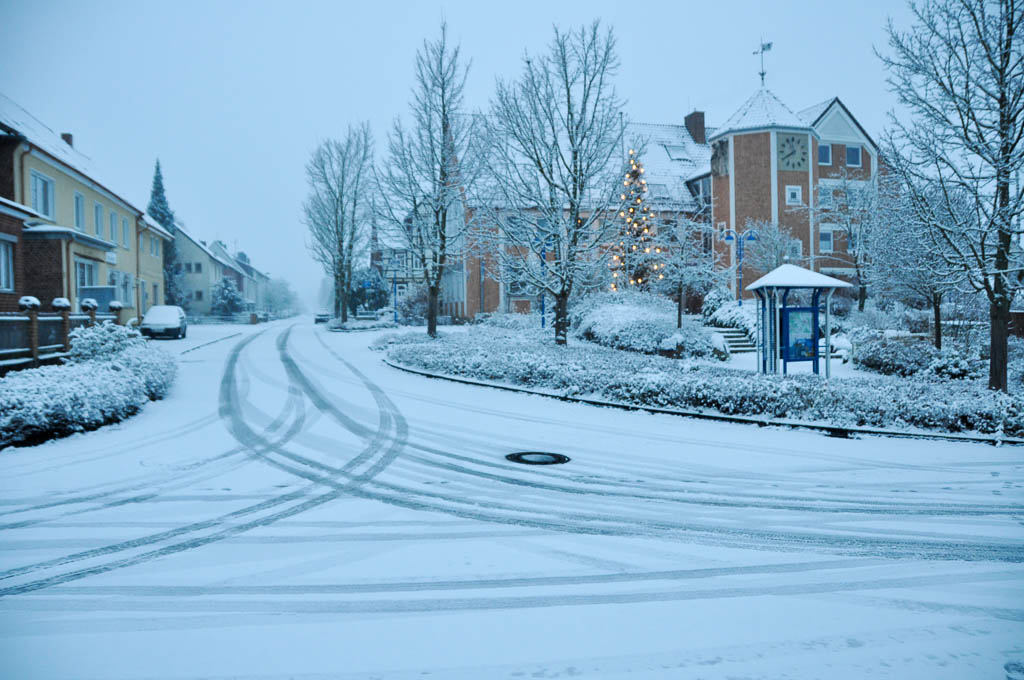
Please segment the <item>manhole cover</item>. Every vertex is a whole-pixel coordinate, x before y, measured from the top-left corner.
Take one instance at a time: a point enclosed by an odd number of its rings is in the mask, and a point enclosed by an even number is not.
[[[506,455],[507,460],[518,463],[532,465],[544,465],[561,464],[569,462],[570,458],[561,454],[542,452],[519,452]]]

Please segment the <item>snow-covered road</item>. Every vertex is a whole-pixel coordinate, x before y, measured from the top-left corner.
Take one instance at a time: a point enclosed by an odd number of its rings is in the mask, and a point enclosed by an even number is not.
[[[181,352],[179,377],[170,397],[120,425],[31,448],[0,452],[0,678],[240,678],[265,680],[343,678],[865,678],[1002,678],[1005,662],[1024,659],[1024,450],[973,444],[867,438],[859,440],[604,409],[422,378],[393,370],[366,348],[373,334],[337,334],[306,323],[280,322],[256,327],[192,327],[188,339],[164,345]],[[562,466],[523,466],[503,458],[515,451],[553,451],[573,459]]]

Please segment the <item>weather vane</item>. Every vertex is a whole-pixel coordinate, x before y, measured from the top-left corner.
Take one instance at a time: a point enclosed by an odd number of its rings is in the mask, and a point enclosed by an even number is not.
[[[761,70],[759,71],[762,87],[764,84],[766,72],[764,66],[764,53],[771,50],[772,46],[772,42],[763,42],[763,38],[759,49],[753,52],[754,55],[760,55],[760,60]]]

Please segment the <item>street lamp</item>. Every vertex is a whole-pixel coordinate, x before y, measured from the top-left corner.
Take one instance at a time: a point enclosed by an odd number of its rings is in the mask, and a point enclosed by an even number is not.
[[[724,239],[727,241],[735,241],[737,252],[737,262],[739,278],[739,283],[737,295],[738,306],[742,306],[743,274],[742,268],[744,252],[744,245],[745,241],[754,241],[757,237],[756,231],[752,229],[746,229],[742,230],[738,233],[732,229],[724,229]]]
[[[389,261],[388,265],[392,270],[393,287],[392,294],[393,319],[396,324],[398,323],[397,310],[397,272],[400,261],[397,255],[393,253]]]

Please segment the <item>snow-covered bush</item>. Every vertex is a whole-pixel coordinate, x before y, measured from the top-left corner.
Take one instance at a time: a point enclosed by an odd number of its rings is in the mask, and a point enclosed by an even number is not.
[[[709,409],[728,414],[781,417],[839,425],[934,429],[953,432],[968,431],[1024,436],[1024,396],[1000,394],[987,390],[981,382],[964,381],[957,383],[916,378],[884,377],[833,379],[827,382],[811,375],[769,376],[717,366],[616,350],[585,344],[557,347],[547,335],[529,335],[478,326],[434,341],[419,333],[390,345],[388,356],[396,362],[428,371],[556,391],[568,395],[591,395],[625,403],[683,409]]]
[[[676,310],[672,302],[654,294],[638,292],[599,293],[581,301],[572,317],[578,336],[607,347],[651,354],[666,350],[678,357],[709,357],[714,354],[711,333],[686,318],[681,328],[676,327]]]
[[[900,340],[885,338],[873,338],[859,341],[855,335],[852,354],[853,362],[857,367],[886,375],[911,376],[925,369],[935,360],[939,358],[939,352],[927,342],[913,340],[906,342]]]
[[[982,367],[980,362],[972,362],[955,351],[942,352],[928,365],[927,372],[939,378],[961,380],[979,377]]]
[[[343,323],[337,318],[330,320],[327,325],[328,330],[341,332],[348,331],[384,329],[390,329],[397,328],[399,325],[394,322],[392,316],[374,320],[366,320],[350,319]]]
[[[743,330],[752,341],[757,335],[757,311],[758,307],[756,302],[750,301],[742,306],[733,301],[720,307],[711,314],[709,320],[712,325]]]
[[[730,303],[735,303],[735,297],[728,289],[722,288],[714,288],[707,293],[704,298],[702,304],[701,313],[705,323],[710,322],[712,315],[720,308]]]
[[[428,308],[428,293],[426,284],[410,284],[406,295],[398,300],[397,308],[400,325],[425,325]]]
[[[122,326],[106,321],[92,326],[84,326],[76,328],[70,332],[71,348],[68,360],[72,362],[79,362],[94,359],[108,358],[115,354],[131,347],[146,346],[146,341],[136,329],[126,326]]]
[[[67,363],[13,372],[0,379],[0,448],[10,445],[32,443],[90,429],[121,420],[139,411],[148,401],[164,398],[175,376],[176,366],[173,356],[141,339],[134,330],[107,323],[77,330],[72,332],[72,351]]]

